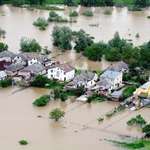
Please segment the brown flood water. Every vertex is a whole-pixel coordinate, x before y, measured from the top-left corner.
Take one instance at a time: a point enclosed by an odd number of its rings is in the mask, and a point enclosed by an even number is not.
[[[42,149],[47,150],[51,149],[58,150],[62,149],[65,150],[83,150],[87,149],[90,150],[109,149],[114,150],[121,149],[120,147],[116,147],[111,143],[105,141],[104,139],[119,140],[123,139],[117,134],[122,134],[140,137],[142,136],[141,129],[136,127],[129,127],[126,125],[126,121],[140,113],[149,123],[150,121],[149,115],[150,110],[147,108],[131,113],[128,109],[114,116],[110,119],[105,118],[106,113],[113,109],[119,103],[109,102],[85,104],[81,102],[71,102],[71,100],[67,100],[66,102],[61,102],[57,100],[53,100],[44,107],[36,107],[32,105],[33,101],[41,96],[41,95],[50,93],[49,89],[28,88],[18,92],[19,87],[15,86],[0,89],[0,130],[1,128],[0,140],[2,150],[40,150]],[[77,23],[73,24],[63,24],[51,23],[46,31],[41,31],[36,27],[31,24],[39,17],[43,17],[48,18],[49,11],[36,10],[32,11],[28,11],[25,9],[19,8],[15,8],[9,5],[0,6],[0,27],[7,31],[5,39],[0,38],[0,41],[7,43],[9,46],[9,50],[15,53],[19,53],[20,48],[19,43],[22,36],[25,36],[29,38],[34,38],[43,46],[48,46],[52,51],[51,57],[55,56],[61,51],[57,48],[52,46],[51,37],[52,27],[56,25],[60,26],[65,25],[69,26],[73,30],[77,30],[84,29],[89,34],[95,37],[95,42],[102,40],[106,42],[113,37],[114,31],[119,31],[121,38],[133,39],[133,45],[139,45],[149,40],[149,35],[145,33],[149,33],[150,20],[146,19],[149,14],[150,15],[148,8],[140,12],[128,12],[126,7],[121,9],[111,8],[113,14],[109,16],[103,14],[104,8],[86,8],[76,7],[78,8],[68,7],[65,11],[57,12],[65,17],[68,17],[69,12],[75,8],[80,13],[85,9],[91,9],[94,13],[94,17],[89,18],[84,16],[77,17]],[[69,63],[78,69],[88,69],[95,70],[104,69],[111,64],[103,58],[101,62],[93,62],[84,57],[76,59],[82,55],[72,50],[66,52],[52,59],[64,59]],[[54,122],[54,120],[49,119],[49,112],[56,107],[60,108],[66,112],[66,116],[58,122]],[[23,139],[27,140],[30,144],[26,146],[20,146],[18,141]],[[96,119],[100,117],[104,117],[104,122],[100,123]],[[95,23],[99,23],[99,27],[90,27],[89,24],[93,24]],[[136,40],[135,36],[136,32],[140,34],[140,38]],[[43,117],[38,118],[39,114]]]
[[[121,148],[116,147],[111,143],[104,140],[104,139],[117,140],[124,140],[117,134],[130,135],[136,137],[142,137],[141,129],[136,127],[130,127],[130,128],[126,125],[126,121],[130,119],[136,115],[140,113],[149,123],[150,119],[148,115],[150,111],[148,108],[142,109],[136,112],[131,113],[129,110],[127,110],[116,115],[109,119],[105,117],[106,113],[113,109],[119,103],[106,101],[107,102],[99,103],[94,102],[90,104],[85,104],[82,102],[73,102],[70,100],[65,101],[67,102],[62,102],[58,100],[51,100],[46,107],[37,107],[32,105],[33,101],[41,96],[41,95],[50,93],[50,90],[46,89],[42,89],[36,88],[31,87],[18,92],[14,92],[20,88],[15,86],[13,87],[6,88],[4,89],[0,89],[0,126],[1,132],[0,136],[1,142],[1,149],[6,150],[12,149],[19,150],[21,149],[26,150],[39,150],[43,149],[47,150],[51,148],[56,150],[63,149],[70,150],[74,150],[78,149],[83,150],[87,149],[90,150],[107,149],[116,150]],[[54,108],[60,108],[65,111],[66,114],[64,118],[60,119],[59,122],[49,119],[49,112]],[[30,143],[26,146],[20,146],[18,141],[23,139],[26,140]],[[100,117],[104,117],[105,119],[101,124],[96,120]],[[36,116],[43,116],[40,118]]]
[[[1,38],[0,41],[4,42],[9,45],[9,50],[15,53],[19,53],[20,45],[19,47],[20,39],[24,36],[30,38],[35,38],[39,42],[41,46],[48,46],[53,53],[48,57],[52,57],[55,56],[61,51],[57,48],[52,46],[52,40],[51,36],[52,30],[55,25],[62,26],[67,26],[74,30],[79,31],[77,30],[83,29],[89,34],[95,38],[94,42],[102,41],[107,42],[112,38],[116,31],[120,32],[119,33],[121,38],[132,39],[132,43],[136,46],[143,44],[144,42],[148,42],[150,38],[149,34],[146,34],[150,31],[149,27],[150,25],[150,21],[147,17],[150,13],[150,8],[143,9],[143,11],[137,12],[128,12],[127,7],[121,8],[116,8],[114,7],[110,8],[113,14],[109,15],[102,14],[106,8],[99,8],[101,7],[96,8],[92,7],[93,8],[77,7],[65,7],[65,11],[58,11],[56,12],[64,17],[69,19],[68,14],[73,10],[77,11],[81,14],[85,9],[91,10],[95,13],[93,17],[87,17],[80,15],[77,17],[76,16],[77,23],[52,23],[48,26],[46,31],[42,31],[37,27],[33,26],[33,22],[39,17],[43,17],[48,18],[49,14],[49,11],[43,10],[39,10],[29,11],[24,8],[16,8],[9,5],[5,5],[0,7],[0,27],[5,30],[6,30],[7,34],[5,39]],[[64,52],[61,56],[54,58],[54,60],[59,59],[64,59],[72,65],[78,69],[89,69],[93,70],[104,69],[109,66],[112,62],[106,62],[104,58],[102,62],[95,62],[95,63],[91,61],[86,58],[79,59],[75,61],[81,54],[76,54],[74,50]],[[92,27],[88,24],[95,24],[99,22],[99,27]],[[135,35],[139,32],[140,38],[136,38]]]

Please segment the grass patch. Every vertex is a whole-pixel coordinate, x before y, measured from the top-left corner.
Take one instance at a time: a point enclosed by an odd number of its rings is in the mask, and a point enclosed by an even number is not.
[[[147,148],[145,149],[150,150],[150,141],[142,140],[138,141],[136,141],[132,143],[128,143],[124,142],[112,141],[115,143],[120,146],[121,146],[125,148],[132,149],[136,149]]]
[[[23,140],[17,142],[21,143],[19,144],[22,145],[27,145],[29,143],[27,141]]]
[[[33,6],[29,5],[31,6],[27,6],[27,10],[39,9],[44,10],[60,10],[58,11],[66,10],[64,8],[60,8],[55,6],[43,5],[31,5]]]

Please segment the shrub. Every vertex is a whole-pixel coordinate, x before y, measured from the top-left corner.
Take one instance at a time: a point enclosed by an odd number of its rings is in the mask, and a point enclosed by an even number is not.
[[[93,16],[93,12],[89,10],[86,10],[82,12],[82,15],[89,16],[87,17]]]
[[[128,9],[128,11],[142,11],[142,9],[138,7],[134,6],[129,6]]]
[[[67,100],[68,97],[66,92],[62,92],[61,91],[60,96],[61,101],[63,101]]]
[[[140,37],[138,32],[135,37],[138,38]]]
[[[22,145],[27,145],[29,143],[27,141],[23,140],[17,142],[21,143],[19,144]]]
[[[48,21],[44,18],[40,18],[40,17],[35,21],[34,21],[33,25],[41,27],[40,28],[40,30],[45,30],[48,25],[49,25],[49,21]]]
[[[34,101],[33,104],[33,105],[40,106],[45,106],[50,100],[50,96],[48,95],[44,95]]]
[[[75,11],[72,11],[69,15],[70,17],[74,17],[78,16],[78,12],[74,10]]]
[[[7,34],[6,33],[6,31],[1,28],[0,29],[0,36]]]
[[[100,122],[104,120],[104,118],[98,118],[99,123]]]
[[[3,87],[7,87],[11,85],[12,85],[12,80],[10,79],[4,79],[6,80],[2,80],[0,83],[0,86]]]
[[[55,17],[59,15],[54,11],[50,11],[49,16],[50,17]]]
[[[116,5],[114,6],[119,7],[121,8],[125,6],[124,5],[123,1],[119,0],[116,4]]]
[[[38,42],[34,39],[29,39],[26,37],[22,37],[20,41],[20,46],[22,51],[27,52],[35,52],[39,51],[40,53],[41,49],[41,45],[40,47],[39,43],[36,43]]]
[[[104,14],[109,15],[111,14],[111,10],[107,9],[105,9],[104,12]]]
[[[148,16],[146,17],[150,19],[150,16]]]

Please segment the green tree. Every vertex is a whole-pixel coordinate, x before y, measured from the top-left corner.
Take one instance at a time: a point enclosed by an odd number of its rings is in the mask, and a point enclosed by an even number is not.
[[[0,52],[7,50],[8,50],[8,45],[1,42],[0,43]]]
[[[25,4],[25,0],[10,0],[12,1],[12,5],[18,7],[23,6],[21,5]]]
[[[120,7],[120,8],[124,7],[124,5],[123,1],[119,0],[118,1],[115,5],[116,7]]]
[[[34,101],[33,104],[37,106],[41,106],[39,107],[44,106],[50,101],[50,95],[44,95]]]
[[[60,89],[56,88],[55,90],[54,88],[54,99],[56,99],[60,98]]]
[[[60,99],[63,101],[67,100],[68,97],[66,92],[61,92],[60,95]]]
[[[0,0],[0,5],[3,5],[3,0]]]
[[[145,125],[142,129],[142,132],[145,133],[145,137],[150,137],[150,124]]]
[[[0,83],[0,86],[3,87],[7,87],[11,85],[12,85],[12,79],[4,79],[6,80],[2,80]]]
[[[135,0],[134,3],[135,6],[142,7],[146,7],[148,5],[148,1],[146,0]]]
[[[103,52],[101,47],[97,46],[88,46],[83,53],[84,55],[88,57],[88,59],[95,61],[99,60],[100,62],[102,57]]]
[[[65,112],[60,110],[59,108],[56,108],[52,110],[49,115],[51,119],[55,119],[55,121],[58,121],[60,118],[64,117],[65,113]]]
[[[46,77],[42,75],[39,74],[37,75],[36,76],[32,82],[31,81],[31,86],[40,87],[44,87],[47,82],[48,84],[49,79]]]

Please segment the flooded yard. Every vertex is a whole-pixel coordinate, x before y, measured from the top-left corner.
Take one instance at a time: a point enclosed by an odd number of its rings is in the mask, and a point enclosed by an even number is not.
[[[104,140],[105,139],[120,140],[120,136],[117,135],[121,134],[130,135],[136,137],[136,136],[140,137],[142,134],[140,128],[134,127],[128,127],[125,122],[140,113],[149,123],[150,122],[149,115],[150,110],[146,108],[140,110],[132,113],[128,110],[121,112],[112,117],[113,118],[106,119],[105,115],[111,110],[119,103],[106,101],[101,103],[93,102],[90,104],[82,102],[67,100],[66,102],[62,102],[58,100],[51,100],[46,107],[37,107],[32,104],[34,100],[44,94],[49,94],[51,90],[45,89],[34,88],[30,87],[21,91],[14,93],[19,88],[15,87],[8,87],[10,88],[0,89],[0,95],[4,97],[0,99],[0,112],[1,116],[0,119],[1,125],[0,123],[1,132],[0,137],[1,141],[1,148],[4,150],[13,149],[18,150],[23,149],[27,150],[28,149],[37,150],[46,149],[52,148],[57,150],[62,149],[70,149],[74,150],[78,149],[83,150],[87,149],[90,150],[94,149],[97,150],[101,148],[106,149],[116,150],[121,148],[116,147],[111,143]],[[60,108],[65,111],[66,114],[64,118],[60,119],[58,123],[54,121],[49,118],[49,112],[54,108]],[[20,146],[18,142],[23,139],[28,141],[30,143],[26,146]],[[105,117],[104,121],[100,123],[96,120],[100,117]],[[37,117],[41,115],[41,118]],[[12,91],[14,94],[11,94]]]

